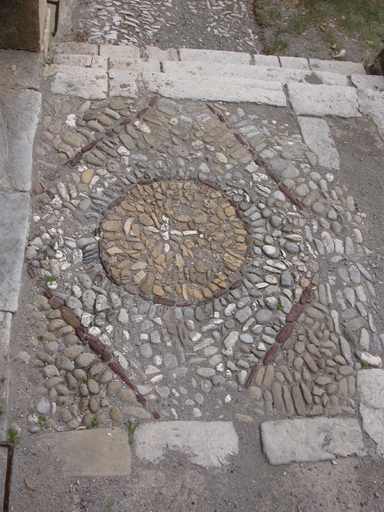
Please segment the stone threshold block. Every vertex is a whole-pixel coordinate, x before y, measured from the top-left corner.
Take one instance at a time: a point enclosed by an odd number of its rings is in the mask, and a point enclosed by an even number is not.
[[[101,100],[107,97],[108,86],[107,71],[103,69],[87,68],[77,66],[59,65],[52,82],[51,87],[52,92],[58,94],[75,96],[92,100]]]
[[[146,88],[152,92],[156,92],[166,97],[182,99],[189,99],[206,101],[250,102],[260,104],[265,104],[277,106],[286,106],[286,98],[281,84],[277,82],[264,82],[247,79],[222,77],[219,79],[214,76],[202,76],[197,79],[187,74],[172,76],[165,73],[143,73],[143,80]]]
[[[365,456],[366,452],[364,446],[362,432],[358,422],[355,418],[341,417],[328,418],[319,417],[311,419],[307,418],[266,422],[261,425],[261,435],[263,450],[268,462],[273,465],[286,464],[293,462],[315,462],[354,455]]]
[[[363,421],[363,430],[373,439],[377,445],[377,453],[384,458],[384,370],[380,369],[371,369],[369,370],[362,370],[358,372],[357,379],[357,389],[361,403],[359,408]]]
[[[118,428],[99,428],[92,430],[82,430],[48,434],[40,437],[37,442],[39,450],[43,453],[48,450],[63,461],[63,477],[78,478],[84,477],[89,478],[123,476],[129,476],[131,471],[131,455],[127,432]]]
[[[333,115],[347,118],[352,117],[362,117],[358,109],[358,99],[356,89],[351,87],[320,85],[303,84],[299,83],[292,83],[288,85],[288,93],[294,112],[298,115],[305,115],[320,116]]]
[[[10,193],[0,192],[0,238],[1,242],[0,247],[0,311],[16,312],[18,305],[18,300],[20,288],[22,267],[28,227],[29,207],[29,195],[25,193]]]
[[[161,423],[148,423],[139,427],[135,435],[136,456],[141,460],[158,464],[166,454],[166,450],[176,450],[187,455],[192,463],[208,468],[228,464],[228,456],[238,454],[238,436],[231,422],[209,422],[187,421],[172,421]]]

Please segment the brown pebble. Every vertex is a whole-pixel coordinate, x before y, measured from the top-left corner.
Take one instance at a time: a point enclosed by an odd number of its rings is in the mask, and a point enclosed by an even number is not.
[[[291,323],[283,327],[279,333],[277,335],[275,339],[277,343],[282,343],[286,341],[290,336],[292,333],[294,329],[294,325]]]
[[[74,313],[70,308],[66,306],[62,306],[60,309],[61,314],[63,319],[70,325],[75,328],[80,327],[80,322],[76,315]]]
[[[276,354],[279,348],[279,346],[277,345],[273,345],[267,352],[263,360],[263,364],[266,365],[271,361],[272,361]]]

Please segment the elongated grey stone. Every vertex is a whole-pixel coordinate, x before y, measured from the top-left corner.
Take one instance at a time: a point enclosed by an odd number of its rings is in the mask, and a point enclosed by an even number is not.
[[[0,238],[1,242],[0,247],[0,310],[4,311],[15,312],[17,308],[20,287],[22,267],[28,226],[29,204],[29,195],[22,193],[8,193],[0,192]]]
[[[298,120],[305,143],[316,155],[318,159],[318,163],[323,167],[332,169],[339,170],[339,156],[329,129],[327,122],[322,119],[307,117],[300,117],[299,115]]]

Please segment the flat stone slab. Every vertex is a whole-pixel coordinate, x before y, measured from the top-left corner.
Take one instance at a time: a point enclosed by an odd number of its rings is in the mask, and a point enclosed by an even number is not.
[[[186,454],[192,463],[208,468],[228,464],[227,457],[238,453],[238,437],[234,428],[232,422],[205,422],[183,421],[173,421],[161,423],[148,423],[139,427],[135,435],[136,454],[139,459],[157,464],[165,455],[166,450],[176,450]]]
[[[140,48],[135,46],[121,45],[117,46],[111,45],[100,45],[100,56],[110,58],[129,58],[140,59]]]
[[[360,400],[360,406],[359,410],[363,420],[363,428],[367,433],[377,444],[377,453],[384,457],[384,370],[378,369],[373,369],[369,370],[362,370],[358,372],[357,379],[357,389]]]
[[[318,159],[318,163],[323,167],[338,170],[340,165],[339,156],[329,129],[327,122],[322,119],[307,117],[297,117],[304,140],[309,149],[315,153]]]
[[[36,89],[40,89],[40,84],[43,66],[43,54],[25,51],[7,50],[0,50],[0,85],[11,87],[19,86],[27,88]]]
[[[354,85],[360,90],[367,91],[384,91],[384,76],[377,76],[369,75],[365,76],[357,74],[355,75],[351,75],[351,80]]]
[[[54,64],[74,66],[98,68],[106,70],[108,69],[108,59],[105,57],[101,57],[97,55],[71,54],[59,54],[54,56]]]
[[[269,88],[268,83],[279,83],[283,85],[293,82],[310,83],[315,80],[319,83],[330,85],[339,85],[348,86],[348,81],[346,77],[339,74],[323,72],[315,72],[308,70],[252,65],[236,64],[229,64],[224,67],[220,63],[192,62],[186,61],[182,62],[171,61],[167,62],[163,62],[163,72],[170,74],[177,75],[186,73],[195,75],[210,76],[224,77],[245,78],[261,82],[258,86],[264,88]]]
[[[154,46],[147,46],[144,51],[144,57],[151,60],[165,61],[174,60],[179,60],[178,50],[172,48],[165,50],[159,48]]]
[[[8,189],[28,192],[31,188],[31,175],[32,163],[33,143],[41,107],[41,93],[31,90],[14,90],[0,88],[0,187],[4,189]]]
[[[151,60],[147,61],[140,59],[127,58],[115,57],[109,57],[109,70],[125,70],[131,73],[141,73],[144,71],[161,72],[160,61],[158,60]]]
[[[0,247],[0,311],[15,312],[17,309],[21,278],[22,267],[28,229],[29,205],[29,195],[25,193],[10,193],[0,192],[0,238],[1,242]]]
[[[301,114],[318,116],[333,115],[347,118],[350,117],[362,117],[358,109],[357,93],[356,89],[350,87],[322,85],[313,85],[296,83],[292,83],[288,85],[289,98],[296,114]]]
[[[264,452],[269,463],[273,465],[286,464],[293,462],[315,462],[354,455],[365,456],[366,452],[364,448],[362,433],[358,422],[355,418],[341,417],[328,418],[319,417],[311,419],[307,418],[266,422],[261,425],[261,437]]]
[[[281,67],[286,68],[302,69],[303,70],[309,69],[309,64],[308,59],[304,58],[292,57],[283,56],[279,56],[279,60]]]
[[[53,45],[53,50],[55,54],[77,54],[94,55],[98,55],[98,45],[93,45],[88,43],[68,42],[58,43]]]
[[[166,73],[143,73],[143,78],[145,85],[150,91],[159,93],[166,97],[182,99],[191,99],[204,101],[208,101],[248,102],[278,106],[286,106],[286,98],[281,84],[277,82],[259,82],[254,80],[238,78],[220,77],[220,81],[216,76],[199,76],[199,80],[191,80],[191,76],[187,74],[170,75]]]
[[[180,58],[183,61],[188,61],[215,62],[219,63],[224,66],[228,64],[251,64],[251,55],[247,53],[229,51],[223,52],[224,51],[192,49],[183,48],[179,50]]]
[[[334,61],[315,59],[309,59],[310,66],[312,70],[327,71],[337,73],[345,75],[358,74],[365,75],[366,73],[365,69],[363,65],[359,63],[338,61]]]
[[[8,370],[9,366],[7,366],[9,349],[12,315],[11,313],[0,311],[0,378],[4,377],[7,379],[2,384],[0,388],[0,402],[5,410],[7,405],[8,397],[9,380],[8,375]],[[5,415],[0,418],[0,435],[2,439],[6,439],[6,420]]]
[[[61,458],[63,462],[63,477],[77,478],[84,477],[88,478],[122,476],[129,476],[131,471],[131,455],[127,432],[117,428],[98,428],[93,430],[83,430],[49,434],[41,437],[37,442],[38,446],[41,450],[48,448],[57,456]]]
[[[108,73],[110,81],[109,87],[110,91],[109,90],[110,97],[123,97],[134,98],[138,97],[138,83],[141,82],[141,77],[139,73],[127,70],[123,70],[111,69]]]
[[[108,86],[107,71],[102,69],[86,68],[77,66],[61,65],[54,76],[51,86],[51,91],[57,94],[76,96],[86,99],[95,100],[103,99],[107,97]]]
[[[384,91],[375,91],[366,89],[363,91],[359,91],[359,99],[360,109],[363,114],[371,116],[376,125],[381,136],[384,137]]]

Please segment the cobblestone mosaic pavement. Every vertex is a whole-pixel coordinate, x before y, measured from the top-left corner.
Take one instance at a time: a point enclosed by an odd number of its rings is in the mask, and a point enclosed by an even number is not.
[[[357,414],[356,374],[363,366],[381,366],[383,336],[376,330],[373,303],[375,291],[369,265],[370,252],[363,242],[365,215],[337,177],[337,151],[327,133],[331,157],[327,167],[304,142],[299,127],[285,111],[254,105],[167,99],[140,89],[136,98],[118,97],[96,100],[57,95],[46,101],[36,151],[37,181],[34,188],[31,234],[25,257],[36,294],[30,307],[32,325],[26,327],[31,344],[24,356],[30,374],[31,400],[26,411],[30,433],[49,427],[58,430],[118,424],[128,419],[151,420],[234,419],[250,423],[255,418],[328,417]]]

